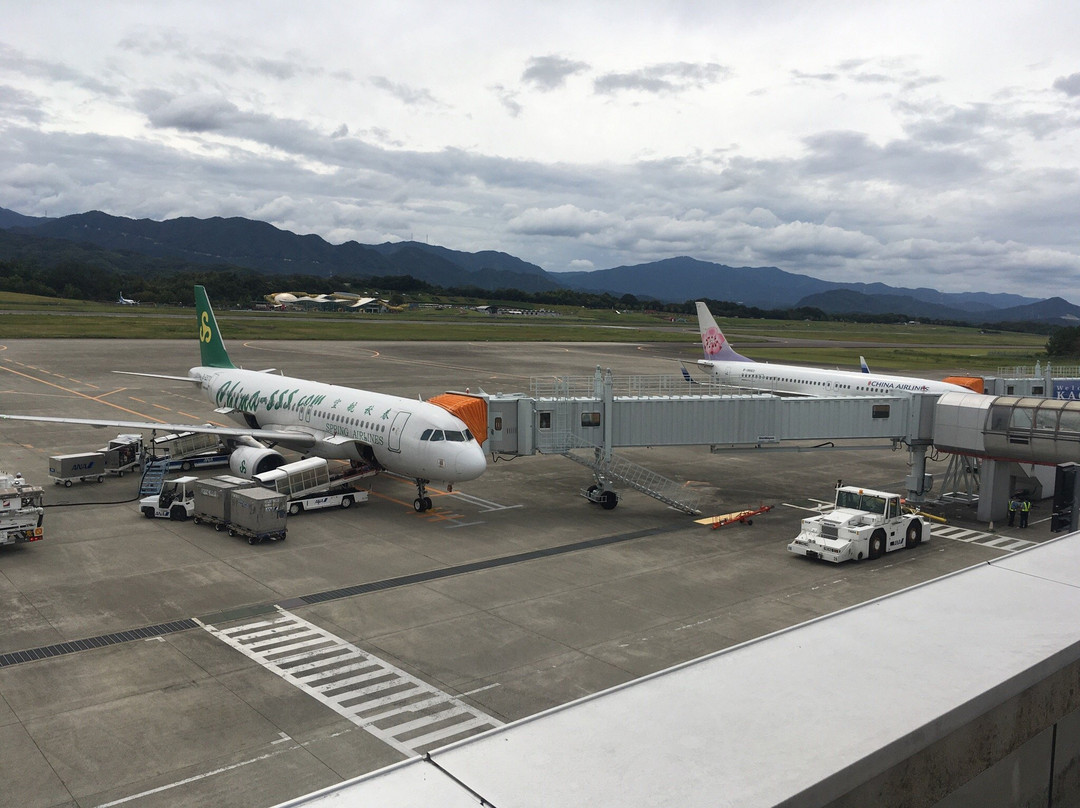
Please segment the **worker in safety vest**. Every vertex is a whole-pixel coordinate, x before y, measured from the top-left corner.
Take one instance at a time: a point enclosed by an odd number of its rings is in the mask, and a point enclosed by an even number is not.
[[[1029,513],[1033,504],[1026,498],[1021,502],[1020,513],[1020,528],[1027,528],[1028,524]]]
[[[1013,494],[1010,500],[1008,508],[1008,526],[1012,527],[1014,525],[1016,513],[1020,510],[1020,504],[1019,494]]]

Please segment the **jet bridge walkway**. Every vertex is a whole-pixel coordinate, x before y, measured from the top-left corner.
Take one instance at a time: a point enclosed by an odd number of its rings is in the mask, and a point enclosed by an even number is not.
[[[593,470],[595,481],[584,494],[608,509],[618,501],[613,485],[619,482],[689,514],[699,513],[702,503],[681,484],[613,454],[616,448],[705,445],[731,447],[764,447],[795,440],[861,441],[926,448],[930,442],[921,421],[927,410],[932,414],[933,396],[925,401],[917,397],[784,398],[671,376],[619,376],[598,368],[592,377],[548,377],[533,379],[530,394],[488,394],[488,450],[494,455],[560,454]],[[921,473],[908,484],[921,493],[925,485]]]

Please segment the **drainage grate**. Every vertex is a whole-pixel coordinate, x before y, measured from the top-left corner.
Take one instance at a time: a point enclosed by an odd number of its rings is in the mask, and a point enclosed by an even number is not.
[[[203,622],[223,622],[274,610],[278,606],[285,608],[316,604],[346,597],[437,580],[476,571],[485,570],[629,541],[683,529],[685,525],[680,523],[671,525],[589,540],[418,573],[292,598],[275,605],[253,606],[204,618]],[[189,618],[181,620],[85,639],[71,641],[29,650],[0,654],[0,668],[18,664],[136,640],[165,635],[198,627],[196,620]]]
[[[31,661],[74,653],[85,650],[164,635],[195,628],[199,625],[192,618],[176,621],[89,638],[71,641],[23,651],[0,654],[0,668]]]

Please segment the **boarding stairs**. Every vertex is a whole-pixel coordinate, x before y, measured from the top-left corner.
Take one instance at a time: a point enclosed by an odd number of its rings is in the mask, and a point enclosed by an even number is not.
[[[671,507],[691,515],[700,515],[701,496],[689,490],[684,484],[667,478],[645,467],[613,454],[606,460],[602,448],[579,439],[569,431],[556,431],[549,434],[541,451],[548,453],[558,453],[572,461],[590,468],[601,485],[611,481],[616,481],[655,499]]]
[[[165,477],[168,460],[167,458],[152,458],[148,456],[145,463],[139,491],[140,497],[160,494]]]

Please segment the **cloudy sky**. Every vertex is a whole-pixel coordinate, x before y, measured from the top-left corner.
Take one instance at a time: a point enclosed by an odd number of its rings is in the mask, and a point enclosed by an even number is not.
[[[770,265],[823,278],[1066,297],[1080,304],[1080,7],[1075,2],[774,0],[691,2],[421,2],[225,1],[85,2],[0,0],[0,206],[26,214],[56,216],[96,209],[128,217],[245,216],[334,242],[420,240],[460,250],[503,250],[551,271],[604,268],[682,255],[739,266]]]

